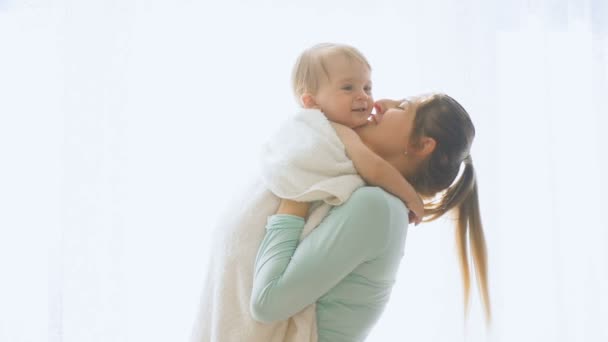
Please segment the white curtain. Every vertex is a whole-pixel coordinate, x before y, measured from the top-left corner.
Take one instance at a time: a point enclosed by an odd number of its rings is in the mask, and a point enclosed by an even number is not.
[[[405,254],[389,306],[369,337],[369,341],[608,341],[608,221],[605,215],[608,166],[608,2],[601,0],[543,0],[494,3],[480,0],[369,1],[133,1],[1,1],[0,9],[0,341],[104,342],[111,341],[184,341],[188,335],[202,286],[209,232],[230,199],[257,169],[257,152],[262,141],[295,106],[289,83],[290,69],[299,51],[315,43],[326,41],[349,43],[359,48],[372,63],[375,97],[400,97],[432,91],[446,92],[461,102],[473,118],[478,132],[472,153],[479,181],[482,212],[489,252],[490,286],[495,321],[489,330],[484,327],[480,304],[474,291],[469,320],[465,321],[451,219],[410,229]]]

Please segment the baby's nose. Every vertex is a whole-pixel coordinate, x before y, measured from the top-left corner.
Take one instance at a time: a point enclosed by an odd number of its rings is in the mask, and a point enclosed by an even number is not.
[[[360,91],[357,95],[357,99],[365,99],[369,98],[369,94],[368,94],[364,91]]]

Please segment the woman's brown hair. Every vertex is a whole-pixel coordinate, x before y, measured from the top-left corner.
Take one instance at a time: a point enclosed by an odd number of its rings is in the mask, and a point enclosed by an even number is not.
[[[470,148],[475,135],[475,128],[467,112],[456,100],[445,94],[435,94],[421,100],[417,108],[411,140],[414,146],[420,137],[431,137],[436,141],[435,149],[416,171],[415,176],[408,179],[423,198],[429,199],[425,204],[425,222],[433,221],[454,208],[458,216],[456,227],[456,240],[463,283],[465,306],[465,316],[468,311],[470,288],[469,254],[467,240],[470,242],[471,253],[487,322],[491,322],[491,311],[487,275],[487,256],[485,239],[480,214],[477,181],[470,153]]]

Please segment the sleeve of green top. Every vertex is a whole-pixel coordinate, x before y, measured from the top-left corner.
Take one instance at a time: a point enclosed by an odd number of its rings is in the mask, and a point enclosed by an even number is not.
[[[298,241],[305,222],[301,217],[286,215],[275,215],[270,217],[266,228],[267,232],[256,257],[254,280],[250,308],[253,319],[263,322],[269,322],[286,319],[316,301],[362,263],[370,260],[381,254],[387,244],[391,230],[390,213],[390,205],[383,190],[373,187],[364,187],[355,191],[348,201],[342,205],[331,210],[329,214],[312,233],[298,245]]]

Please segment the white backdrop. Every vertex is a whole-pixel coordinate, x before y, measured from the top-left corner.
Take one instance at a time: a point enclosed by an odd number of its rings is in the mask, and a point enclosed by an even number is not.
[[[300,50],[322,41],[350,43],[364,52],[372,64],[375,97],[401,97],[429,91],[444,91],[459,100],[470,112],[478,131],[472,154],[478,173],[490,261],[490,287],[495,317],[492,331],[485,330],[475,291],[469,322],[464,324],[461,289],[450,220],[410,229],[405,254],[390,304],[368,341],[608,341],[608,224],[604,211],[607,204],[608,138],[608,2],[601,0],[510,1],[500,5],[480,0],[387,1],[195,1],[30,1],[0,1],[0,342],[184,341],[188,336],[202,285],[208,234],[233,193],[255,172],[259,144],[294,107],[289,81],[291,67]]]

